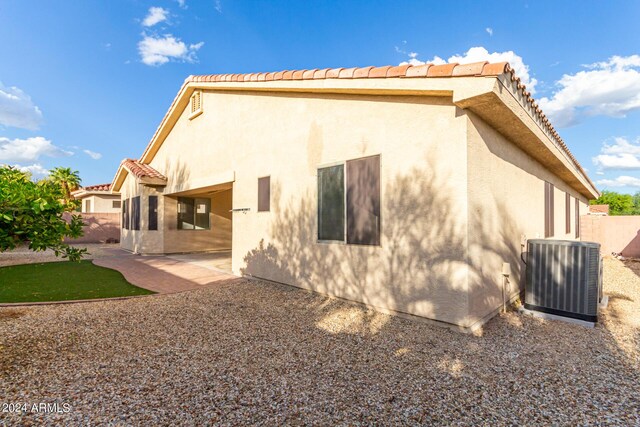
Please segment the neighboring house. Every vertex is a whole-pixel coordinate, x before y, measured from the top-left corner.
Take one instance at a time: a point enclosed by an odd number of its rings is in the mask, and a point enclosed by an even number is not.
[[[111,183],[83,187],[76,191],[72,192],[73,197],[82,202],[77,212],[81,212],[82,219],[85,224],[83,228],[83,235],[78,238],[64,240],[69,243],[114,243],[120,241],[120,216],[121,206],[120,193],[111,191]]]
[[[607,204],[604,204],[600,205],[589,205],[589,212],[587,212],[591,215],[609,215],[609,205]]]
[[[579,238],[579,216],[588,213],[587,201],[598,197],[597,189],[506,62],[289,71],[266,73],[189,76],[139,160],[123,160],[113,182],[113,190],[121,192],[123,200],[121,247],[141,254],[223,250],[231,250],[234,273],[272,280],[363,303],[381,309],[433,319],[470,330],[493,316],[502,305],[503,263],[511,264],[507,293],[513,298],[523,284],[522,252],[526,237]]]
[[[110,191],[111,183],[102,184],[83,187],[71,193],[76,200],[81,200],[80,212],[85,213],[119,213],[121,209],[120,193]]]

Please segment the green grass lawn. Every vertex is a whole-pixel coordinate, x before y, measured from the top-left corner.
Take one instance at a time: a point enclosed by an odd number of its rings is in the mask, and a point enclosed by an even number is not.
[[[88,259],[78,263],[65,261],[11,266],[0,268],[0,303],[33,302],[73,300],[103,298],[152,294],[153,292],[135,286],[126,281],[122,274],[114,270],[94,265]]]

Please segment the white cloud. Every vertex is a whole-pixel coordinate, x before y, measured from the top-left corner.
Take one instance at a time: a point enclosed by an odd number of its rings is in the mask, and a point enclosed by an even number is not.
[[[33,164],[24,166],[17,164],[11,165],[14,167],[24,172],[30,173],[32,177],[37,178],[43,178],[48,175],[50,171],[42,166],[41,164],[37,163]]]
[[[593,159],[594,164],[602,169],[640,169],[640,158],[631,154],[606,155],[602,154],[595,157]]]
[[[146,27],[150,27],[167,20],[169,15],[169,11],[161,7],[150,7],[147,15],[142,22],[142,25]]]
[[[408,64],[417,65],[421,65],[425,63],[431,63],[435,65],[441,65],[447,63],[458,63],[462,64],[486,61],[493,63],[500,62],[508,62],[514,70],[516,74],[531,93],[535,93],[535,87],[537,83],[537,79],[531,77],[529,73],[529,67],[526,65],[521,57],[512,51],[498,52],[489,53],[484,47],[472,47],[465,53],[461,55],[454,55],[445,60],[438,56],[434,56],[431,60],[421,61],[417,59],[418,54],[412,51],[409,55],[410,59],[401,63],[400,65]]]
[[[214,0],[214,7],[217,12],[222,13],[222,5],[221,0]]]
[[[613,137],[614,143],[610,145],[606,143],[603,145],[602,152],[608,154],[622,154],[627,153],[636,155],[640,155],[640,142],[635,143],[629,142],[626,138],[620,137]]]
[[[0,161],[17,162],[28,162],[38,160],[41,156],[56,157],[69,156],[74,154],[54,145],[48,140],[43,137],[32,137],[25,139],[15,139],[11,140],[0,136]]]
[[[606,179],[598,180],[596,183],[601,186],[606,187],[633,187],[640,188],[640,178],[636,177],[628,176],[620,176],[614,179]]]
[[[189,8],[188,7],[186,4],[186,0],[176,0],[180,8],[185,9]]]
[[[32,102],[31,97],[17,87],[5,87],[0,81],[0,125],[8,126],[31,130],[37,130],[42,121],[42,111]]]
[[[490,27],[488,27],[484,30],[491,36],[493,35],[493,29]]]
[[[406,64],[417,65],[421,65],[425,63],[417,59],[418,53],[414,52],[411,52],[407,54],[409,57],[410,58],[409,61],[404,62],[399,65],[403,65]],[[405,52],[404,52],[405,54],[407,53]]]
[[[568,127],[578,123],[587,117],[600,115],[621,118],[626,116],[629,112],[640,109],[640,55],[633,55],[625,57],[614,56],[605,61],[582,66],[587,69],[573,74],[566,74],[555,84],[559,89],[549,98],[541,98],[539,104],[558,127]]]
[[[145,35],[143,39],[138,44],[138,49],[142,62],[147,65],[154,66],[158,66],[173,60],[185,62],[197,62],[196,52],[205,44],[203,42],[187,45],[178,38],[169,34],[162,36],[153,36]]]
[[[87,149],[84,149],[83,152],[93,159],[96,160],[102,158],[102,154],[97,152],[92,151]]]
[[[601,170],[613,169],[626,170],[640,169],[640,143],[633,143],[624,138],[617,137],[613,139],[613,143],[604,143],[600,154],[592,158],[593,163]]]

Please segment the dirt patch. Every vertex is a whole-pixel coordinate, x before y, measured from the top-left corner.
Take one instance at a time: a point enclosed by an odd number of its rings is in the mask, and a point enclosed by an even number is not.
[[[8,320],[11,319],[15,319],[24,316],[27,312],[27,310],[23,309],[13,309],[10,308],[6,309],[0,310],[0,321]]]

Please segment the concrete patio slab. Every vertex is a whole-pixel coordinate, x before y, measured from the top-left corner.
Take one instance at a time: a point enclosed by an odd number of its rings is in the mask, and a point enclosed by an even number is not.
[[[228,273],[232,273],[231,258],[231,251],[217,251],[219,252],[196,253],[167,255],[167,257],[175,260],[188,262],[195,265],[209,269]]]
[[[191,262],[187,259],[175,259],[175,257],[161,256],[141,256],[127,253],[122,255],[95,259],[94,264],[119,271],[132,284],[155,292],[164,294],[181,292],[203,288],[232,280],[241,280],[239,277],[213,268],[200,265],[196,262]]]

